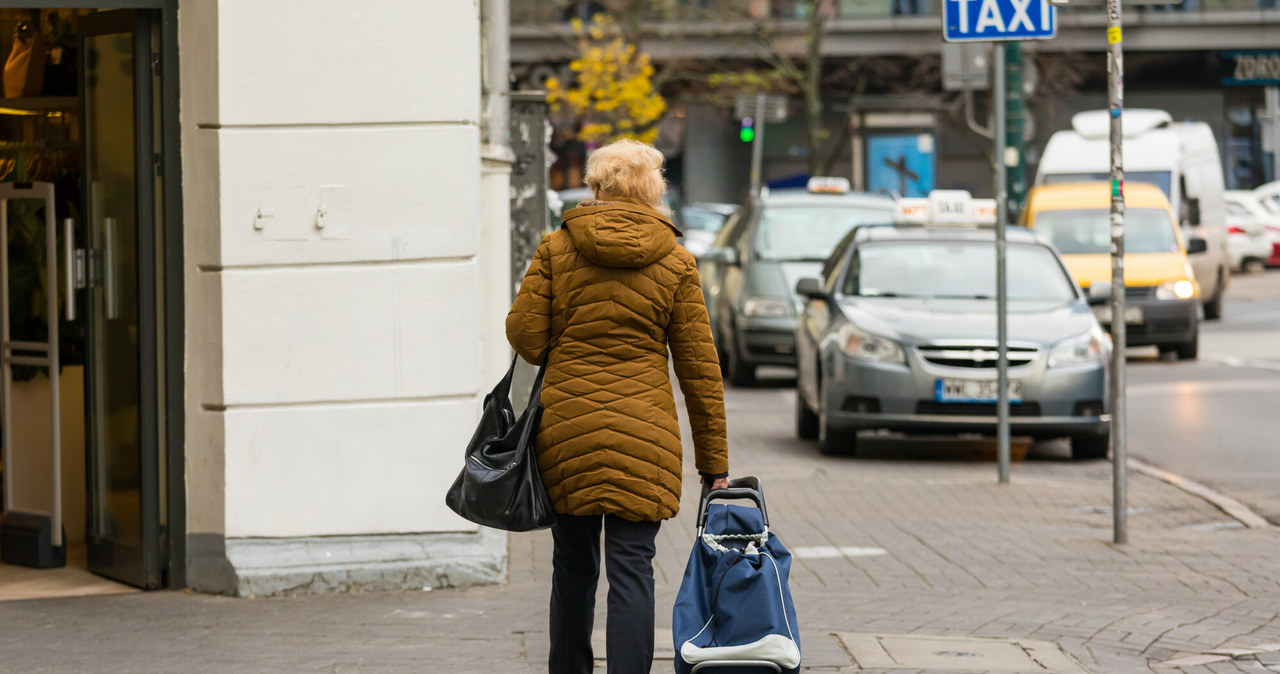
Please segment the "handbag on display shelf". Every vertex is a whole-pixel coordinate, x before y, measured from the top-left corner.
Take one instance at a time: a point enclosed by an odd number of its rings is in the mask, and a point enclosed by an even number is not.
[[[24,22],[19,24],[16,30],[12,49],[5,64],[3,74],[4,98],[13,98],[37,96],[42,92],[47,55],[44,36],[29,22]]]
[[[485,398],[480,422],[465,452],[465,465],[446,495],[446,503],[453,511],[472,522],[497,529],[518,532],[547,528],[555,524],[555,514],[537,466],[535,443],[543,407],[539,398],[547,364],[541,366],[535,378],[527,407],[517,420],[510,399],[510,390],[518,355],[505,376]]]

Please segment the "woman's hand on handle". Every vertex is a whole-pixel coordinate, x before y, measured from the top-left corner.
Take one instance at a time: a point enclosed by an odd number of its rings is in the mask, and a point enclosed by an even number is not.
[[[704,478],[704,483],[708,483],[708,490],[724,489],[729,488],[729,477],[721,477],[708,481]]]

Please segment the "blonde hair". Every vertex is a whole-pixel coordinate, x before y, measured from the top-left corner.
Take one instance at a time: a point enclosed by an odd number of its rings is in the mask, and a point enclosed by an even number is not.
[[[635,140],[625,139],[600,147],[590,154],[586,164],[585,181],[598,199],[610,196],[636,199],[664,213],[668,210],[663,199],[668,188],[662,173],[664,157],[660,151],[649,145]]]

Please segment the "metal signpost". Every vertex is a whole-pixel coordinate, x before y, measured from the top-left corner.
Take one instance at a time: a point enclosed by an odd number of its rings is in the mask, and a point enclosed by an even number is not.
[[[1107,0],[1107,57],[1111,160],[1111,290],[1111,330],[1113,342],[1111,390],[1112,406],[1111,443],[1113,467],[1113,541],[1118,544],[1127,543],[1127,445],[1125,431],[1125,355],[1126,335],[1124,265],[1124,224],[1122,116],[1123,98],[1123,62],[1121,16],[1121,0]]]
[[[993,52],[993,78],[994,150],[993,154],[997,208],[996,235],[997,269],[997,409],[998,481],[1003,484],[1009,482],[1010,464],[1010,410],[1007,341],[1006,228],[1008,224],[1008,192],[1006,178],[1006,70],[1004,49],[996,48]],[[944,40],[948,42],[999,41],[1054,38],[1056,32],[1056,11],[1047,0],[944,0],[943,25]]]

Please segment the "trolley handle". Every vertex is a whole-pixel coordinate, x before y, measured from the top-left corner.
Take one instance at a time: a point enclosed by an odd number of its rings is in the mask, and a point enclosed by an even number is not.
[[[768,516],[762,489],[758,478],[752,475],[731,480],[728,488],[708,490],[704,483],[699,506],[697,521],[697,529],[701,532],[705,527],[710,503],[714,500],[730,500],[745,499],[753,501],[760,511],[765,528],[769,526]]]

